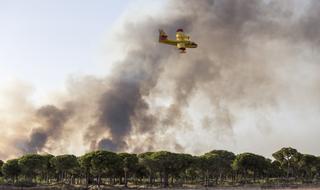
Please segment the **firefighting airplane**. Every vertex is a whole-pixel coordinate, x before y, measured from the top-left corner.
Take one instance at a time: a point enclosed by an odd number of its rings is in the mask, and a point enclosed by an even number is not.
[[[198,45],[194,42],[190,41],[190,37],[183,33],[183,29],[177,29],[176,34],[176,40],[173,40],[167,39],[168,35],[161,29],[159,29],[159,42],[162,43],[170,45],[174,45],[175,46],[182,51],[179,52],[182,53],[186,53],[186,48],[197,48]]]

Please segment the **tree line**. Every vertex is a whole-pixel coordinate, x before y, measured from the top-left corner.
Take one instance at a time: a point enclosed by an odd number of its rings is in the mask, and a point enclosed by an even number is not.
[[[99,186],[102,184],[129,186],[128,185],[153,185],[165,187],[172,186],[180,186],[184,184],[195,184],[207,186],[232,184],[231,185],[250,183],[266,183],[274,181],[292,181],[311,182],[318,179],[320,172],[320,157],[312,155],[299,153],[296,149],[289,147],[285,147],[272,154],[274,160],[252,153],[243,153],[236,155],[230,151],[222,150],[213,150],[202,155],[196,156],[190,154],[167,152],[169,151],[147,152],[139,154],[122,153],[118,153],[102,150],[90,152],[78,157],[70,154],[56,156],[49,154],[27,154],[15,159],[11,159],[4,162],[0,160],[1,174],[1,183],[14,184],[23,182],[27,182],[35,184],[47,184],[58,183],[79,184],[87,186],[91,184],[95,184]]]

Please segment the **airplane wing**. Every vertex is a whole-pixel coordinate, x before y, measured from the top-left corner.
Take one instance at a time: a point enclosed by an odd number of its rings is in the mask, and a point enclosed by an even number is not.
[[[172,45],[176,46],[178,42],[174,40],[170,40],[167,38],[168,36],[163,30],[159,29],[159,42],[162,43],[170,45]]]

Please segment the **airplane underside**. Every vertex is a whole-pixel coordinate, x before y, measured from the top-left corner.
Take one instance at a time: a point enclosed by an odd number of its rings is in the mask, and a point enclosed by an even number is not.
[[[186,53],[186,48],[178,48],[180,49],[180,53]]]

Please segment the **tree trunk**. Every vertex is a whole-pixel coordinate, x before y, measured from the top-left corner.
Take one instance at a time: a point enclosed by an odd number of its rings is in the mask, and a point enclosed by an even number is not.
[[[97,179],[98,181],[98,187],[100,188],[101,179],[101,175],[99,174]]]
[[[206,170],[206,176],[205,180],[206,178],[205,183],[205,187],[208,187],[209,183],[209,170]]]
[[[289,177],[289,171],[290,165],[288,160],[287,171],[287,180]]]
[[[127,184],[127,171],[125,171],[124,174],[124,184],[125,182],[124,186],[127,187],[128,187]]]
[[[150,172],[149,179],[149,184],[152,185],[152,174]]]
[[[167,181],[169,181],[169,177],[167,173],[165,171],[164,174],[164,182],[163,187],[166,188],[169,186],[169,182]]]
[[[220,180],[220,184],[224,183],[223,182],[223,179],[222,172],[220,172],[219,175]]]
[[[57,181],[61,182],[63,177],[63,173],[61,171],[59,174],[59,180]]]
[[[85,181],[86,185],[85,183],[86,187],[87,188],[88,188],[89,182],[89,177],[88,173],[86,173],[85,178],[86,178]]]

